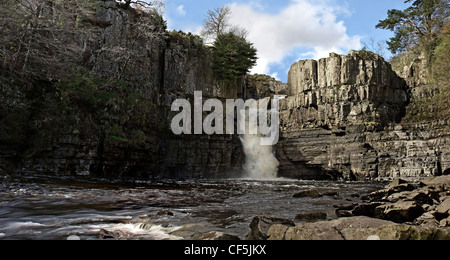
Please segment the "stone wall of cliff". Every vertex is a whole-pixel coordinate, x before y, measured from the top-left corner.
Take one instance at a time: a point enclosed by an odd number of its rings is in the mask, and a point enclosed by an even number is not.
[[[403,121],[411,95],[411,87],[391,69],[391,65],[377,55],[363,51],[351,51],[347,56],[332,54],[328,58],[317,61],[311,60],[299,61],[290,68],[288,85],[289,96],[281,102],[281,110],[280,114],[282,137],[276,149],[281,163],[280,176],[304,178],[322,178],[371,179],[381,177],[411,177],[440,175],[449,171],[450,147],[449,119],[419,124],[410,123]]]
[[[93,16],[83,29],[64,35],[72,50],[65,58],[73,67],[67,70],[55,72],[52,79],[37,75],[24,75],[3,64],[1,73],[2,103],[0,107],[1,136],[0,173],[22,172],[27,173],[41,173],[61,175],[82,175],[113,178],[143,177],[180,178],[219,177],[230,176],[240,172],[243,157],[240,142],[237,136],[178,136],[171,133],[170,123],[174,113],[170,112],[171,102],[182,97],[192,101],[194,91],[202,91],[204,98],[213,97],[221,99],[236,98],[241,93],[241,83],[224,84],[217,81],[211,68],[212,56],[209,49],[203,45],[199,37],[181,32],[167,32],[160,17],[155,14],[142,14],[131,8],[124,8],[113,1],[106,1],[95,8]]]
[[[280,122],[281,138],[275,149],[280,165],[279,176],[308,179],[338,178],[353,179],[437,175],[450,173],[450,119],[445,117],[411,120],[417,114],[415,101],[435,95],[436,89],[429,90],[422,75],[423,63],[416,61],[398,76],[384,59],[367,51],[352,51],[347,55],[332,54],[326,59],[300,61],[292,65],[287,85],[265,75],[249,75],[241,80],[227,84],[217,81],[212,70],[213,57],[209,48],[204,46],[199,37],[181,32],[167,32],[161,17],[156,14],[142,14],[133,9],[120,7],[115,1],[101,1],[87,18],[76,20],[77,30],[57,30],[52,33],[35,34],[32,38],[42,40],[46,44],[29,44],[28,74],[16,69],[24,64],[10,64],[5,53],[0,68],[0,174],[14,172],[83,175],[113,178],[144,177],[165,178],[234,177],[241,173],[244,156],[238,136],[208,135],[177,136],[171,133],[170,123],[174,113],[169,110],[174,99],[185,98],[192,102],[194,91],[203,91],[203,98],[252,98],[257,99],[275,95],[288,95],[280,104]],[[49,26],[41,19],[43,29],[62,26],[54,5],[51,12],[44,11],[44,15],[52,15]],[[54,46],[52,52],[45,46]]]

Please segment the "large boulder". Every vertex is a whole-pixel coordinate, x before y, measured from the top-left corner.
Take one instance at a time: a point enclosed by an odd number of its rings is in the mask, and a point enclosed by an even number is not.
[[[280,224],[284,226],[292,227],[296,225],[295,224],[292,220],[288,219],[274,217],[264,216],[255,216],[250,225],[251,230],[248,235],[247,234],[246,240],[267,240],[270,236],[268,233],[270,227],[276,224]]]
[[[277,224],[272,226],[268,232],[269,240],[366,240],[375,238],[383,240],[450,240],[450,229],[425,228],[421,227],[397,224],[390,221],[383,220],[365,217],[352,217],[350,218],[343,218],[331,221],[320,222],[304,224],[293,227],[289,227]]]
[[[390,220],[394,222],[399,223],[411,222],[420,216],[425,212],[423,208],[417,202],[413,201],[401,201],[396,203],[390,203],[378,206],[375,210],[375,215],[381,219]]]
[[[436,207],[436,209],[435,216],[440,220],[446,218],[450,215],[450,197],[446,198],[441,204]]]

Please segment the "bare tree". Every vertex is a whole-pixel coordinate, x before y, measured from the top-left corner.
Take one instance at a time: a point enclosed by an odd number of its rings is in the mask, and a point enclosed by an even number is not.
[[[57,78],[89,59],[89,41],[99,36],[98,32],[112,25],[109,21],[99,19],[96,15],[96,10],[111,1],[101,0],[81,0],[63,1],[41,0],[2,0],[2,5],[0,12],[0,58],[4,66],[21,73],[37,76],[50,80]],[[124,1],[129,6],[121,6],[125,8],[134,8],[137,15],[131,16],[128,22],[130,26],[129,34],[119,44],[114,45],[107,42],[101,49],[111,53],[117,60],[117,73],[115,77],[119,79],[124,75],[126,68],[137,55],[137,50],[144,51],[139,55],[145,55],[145,50],[135,47],[139,45],[146,46],[146,40],[155,38],[159,34],[164,33],[165,23],[156,10],[162,8],[163,2],[158,0],[150,1]],[[123,4],[116,1],[119,6]]]
[[[165,5],[164,1],[160,0],[149,0],[145,1],[137,0],[115,0],[115,2],[119,4],[125,8],[131,7],[135,8],[139,10],[148,12],[155,11],[161,14],[164,12]]]
[[[367,42],[363,42],[364,48],[364,49],[372,52],[379,55],[379,56],[384,57],[384,56],[386,53],[387,46],[385,41],[376,41],[376,39],[372,37]]]
[[[232,13],[230,6],[221,6],[223,7],[212,9],[214,10],[208,10],[203,22],[203,28],[201,32],[202,37],[206,43],[212,43],[216,40],[218,36],[223,35],[227,33],[232,33],[241,37],[246,38],[247,34],[248,34],[247,30],[243,28],[236,25],[232,25],[230,21]]]
[[[72,43],[76,42],[74,35],[78,35],[78,40],[90,32],[86,25],[93,23],[93,19],[95,11],[93,7],[94,2],[81,0],[69,1],[31,0],[1,0],[5,2],[0,11],[0,27],[2,30],[2,39],[0,39],[0,46],[5,50],[3,62],[16,71],[34,74],[51,79],[53,74],[57,74],[57,71],[65,71],[69,65],[73,54],[79,52],[80,47]]]
[[[114,57],[114,62],[117,66],[118,71],[115,77],[117,80],[121,80],[126,75],[135,75],[135,66],[139,67],[140,66],[139,62],[148,58],[149,53],[154,52],[154,49],[165,36],[166,32],[166,26],[160,15],[155,13],[145,13],[137,16],[132,20],[128,21],[133,29],[129,31],[129,35],[127,35],[126,40],[115,44],[115,42],[109,43],[103,46],[102,50],[106,52],[108,57]]]

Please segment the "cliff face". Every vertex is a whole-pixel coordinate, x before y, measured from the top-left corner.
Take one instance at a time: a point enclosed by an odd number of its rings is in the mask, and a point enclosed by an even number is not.
[[[167,32],[158,15],[142,15],[132,9],[124,9],[113,1],[107,1],[96,9],[83,30],[64,34],[72,51],[65,57],[73,66],[69,70],[59,72],[51,79],[37,75],[20,80],[21,75],[6,66],[1,70],[2,103],[0,107],[1,131],[0,173],[10,173],[15,171],[64,175],[83,175],[113,178],[150,177],[189,178],[234,176],[242,167],[242,150],[238,136],[175,136],[170,129],[170,123],[174,114],[170,108],[173,101],[180,98],[192,100],[194,91],[202,91],[204,98],[213,97],[221,99],[237,97],[241,91],[241,83],[223,85],[216,80],[211,68],[212,55],[198,37],[180,32]]]
[[[300,61],[291,66],[288,83],[284,84],[264,75],[250,75],[232,84],[225,84],[217,81],[212,70],[213,55],[198,37],[180,32],[167,32],[159,15],[143,15],[132,9],[124,9],[112,1],[102,1],[102,5],[95,7],[93,15],[76,22],[79,29],[74,31],[34,34],[32,38],[44,41],[26,54],[30,73],[18,73],[16,68],[7,62],[8,55],[4,55],[0,73],[0,173],[21,172],[82,175],[114,178],[129,177],[199,178],[230,177],[238,176],[242,170],[244,156],[238,136],[197,135],[177,136],[171,133],[170,124],[174,114],[169,107],[175,99],[184,98],[192,102],[194,91],[203,91],[203,98],[263,98],[277,94],[288,96],[280,102],[281,139],[275,148],[280,164],[279,176],[308,179],[334,178],[361,179],[383,177],[418,176],[450,174],[450,118],[417,122],[406,120],[415,98],[432,95],[422,87],[426,83],[420,72],[423,66],[417,61],[403,72],[405,80],[393,72],[390,65],[377,55],[363,51],[351,51],[348,56],[332,54],[326,59]],[[61,25],[58,12],[44,9],[56,28]],[[42,45],[66,47],[50,51]]]
[[[349,179],[359,179],[383,177],[427,176],[438,175],[449,171],[450,165],[448,120],[417,125],[400,122],[405,115],[410,96],[410,88],[405,81],[392,71],[391,66],[380,57],[372,53],[351,51],[347,56],[332,54],[328,58],[317,61],[309,60],[296,62],[290,69],[288,87],[290,96],[281,102],[281,125],[282,137],[276,151],[281,161],[280,175],[285,176],[307,178],[343,177]]]

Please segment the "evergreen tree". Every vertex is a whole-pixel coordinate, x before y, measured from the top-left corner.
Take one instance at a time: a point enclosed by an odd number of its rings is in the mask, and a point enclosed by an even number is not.
[[[379,22],[376,26],[376,28],[386,29],[395,32],[395,36],[390,39],[387,43],[390,51],[395,54],[404,52],[410,47],[417,46],[421,48],[429,54],[432,54],[432,45],[430,48],[430,43],[440,32],[442,27],[448,19],[449,11],[449,3],[445,0],[406,0],[405,3],[412,3],[412,5],[403,11],[394,9],[388,10],[388,18]]]
[[[214,57],[215,61],[213,67],[214,71],[220,80],[230,82],[248,73],[252,67],[256,64],[257,58],[257,50],[254,48],[252,43],[247,42],[245,38],[231,33],[227,33],[218,36],[214,44]]]

